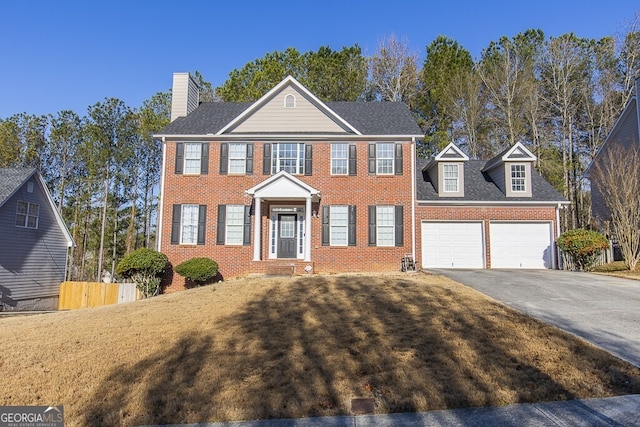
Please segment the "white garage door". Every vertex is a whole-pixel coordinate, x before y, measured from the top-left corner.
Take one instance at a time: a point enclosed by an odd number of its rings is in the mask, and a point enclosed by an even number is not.
[[[422,267],[427,268],[484,268],[483,222],[423,222],[421,231],[422,243]]]
[[[492,222],[490,225],[490,236],[491,268],[526,268],[537,269],[552,268],[552,223],[509,222]]]

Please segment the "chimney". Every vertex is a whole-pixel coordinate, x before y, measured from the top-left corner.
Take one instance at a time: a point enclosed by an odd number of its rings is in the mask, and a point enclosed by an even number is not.
[[[172,99],[171,110],[171,121],[173,121],[177,118],[186,116],[199,106],[199,85],[188,72],[173,73]]]

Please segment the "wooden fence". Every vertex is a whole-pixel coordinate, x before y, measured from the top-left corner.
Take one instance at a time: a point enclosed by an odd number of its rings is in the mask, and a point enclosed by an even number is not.
[[[63,282],[60,287],[59,301],[58,310],[68,310],[109,305],[141,299],[142,295],[136,287],[134,283],[111,283],[89,282]]]

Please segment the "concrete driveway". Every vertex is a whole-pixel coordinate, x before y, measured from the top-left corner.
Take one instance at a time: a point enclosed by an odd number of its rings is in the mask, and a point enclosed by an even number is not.
[[[616,278],[588,273],[548,270],[463,270],[433,269],[429,272],[445,276],[479,291],[519,311],[537,318],[581,337],[601,347],[619,357],[640,367],[640,281]]]

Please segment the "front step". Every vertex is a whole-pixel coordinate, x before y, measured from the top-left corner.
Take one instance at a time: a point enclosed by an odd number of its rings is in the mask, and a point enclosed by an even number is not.
[[[289,277],[293,276],[296,267],[292,264],[288,265],[271,265],[265,268],[265,276],[270,277]]]

